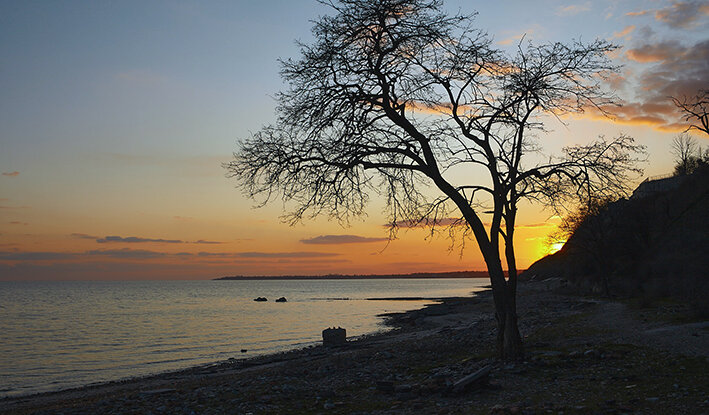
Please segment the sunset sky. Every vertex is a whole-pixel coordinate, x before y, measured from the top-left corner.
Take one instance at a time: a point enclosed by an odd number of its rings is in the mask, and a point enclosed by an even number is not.
[[[284,88],[276,59],[298,56],[294,40],[310,41],[310,20],[330,11],[312,0],[210,1],[31,2],[18,0],[0,3],[0,280],[147,279],[202,279],[228,275],[259,275],[357,273],[397,273],[485,269],[479,253],[471,241],[463,252],[444,236],[429,238],[423,229],[403,230],[389,243],[381,202],[373,201],[368,217],[345,228],[321,218],[291,227],[279,221],[284,207],[278,203],[256,210],[227,177],[221,163],[229,161],[238,141],[274,119],[275,93]],[[549,123],[540,141],[548,153],[558,153],[562,146],[625,133],[648,147],[645,177],[671,172],[670,140],[684,127],[667,96],[679,96],[709,87],[709,1],[592,1],[571,3],[562,1],[455,1],[445,2],[450,11],[477,12],[476,26],[487,31],[501,49],[514,50],[522,37],[537,42],[607,39],[623,46],[613,59],[624,68],[612,85],[625,104],[611,121],[590,114]],[[552,212],[524,204],[518,220],[517,244],[519,265],[524,268],[547,252],[543,241],[558,223]],[[696,136],[706,148],[709,140]]]

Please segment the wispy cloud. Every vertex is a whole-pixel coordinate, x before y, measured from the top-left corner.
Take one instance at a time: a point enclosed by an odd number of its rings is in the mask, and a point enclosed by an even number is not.
[[[0,205],[0,209],[29,209],[29,206],[14,206],[4,205]],[[0,202],[8,202],[11,200],[7,198],[2,198],[1,197]]]
[[[684,45],[676,41],[662,42],[655,44],[646,44],[629,51],[629,55],[639,60],[643,60],[651,64],[637,76],[641,85],[637,92],[639,99],[635,102],[627,103],[622,109],[623,118],[627,120],[629,116],[647,117],[663,120],[658,126],[667,129],[677,126],[679,119],[676,109],[669,100],[669,97],[693,96],[701,89],[709,86],[709,40],[705,40],[692,45]]]
[[[709,15],[709,3],[705,0],[699,1],[676,1],[667,7],[659,9],[650,9],[626,13],[627,16],[636,17],[650,15],[654,15],[655,20],[664,23],[673,28],[678,29],[688,29],[696,26],[701,18]]]
[[[134,250],[126,248],[117,250],[93,250],[82,252],[0,252],[0,260],[19,261],[45,261],[70,260],[85,257],[105,257],[125,259],[141,259],[162,257],[167,255],[166,253],[144,250]]]
[[[639,101],[629,101],[624,103],[622,107],[607,108],[608,111],[612,113],[612,117],[610,118],[594,109],[590,109],[581,117],[604,121],[609,121],[618,124],[641,126],[646,126],[664,132],[679,132],[686,129],[687,125],[680,122],[677,110],[666,96],[657,98],[665,102],[656,104]]]
[[[611,119],[590,107],[582,117],[608,121],[621,124],[647,126],[663,132],[677,132],[686,129],[687,125],[683,122],[677,109],[673,104],[670,97],[680,98],[694,95],[709,84],[709,39],[693,44],[684,44],[674,39],[655,42],[645,42],[627,50],[624,56],[629,60],[638,64],[634,71],[626,73],[629,82],[636,85],[633,89],[633,95],[624,100],[622,107],[610,107],[605,109],[613,115]],[[620,83],[626,82],[622,78]]]
[[[506,38],[502,40],[497,42],[499,44],[504,46],[516,43],[519,43],[526,35],[531,34],[531,31],[528,32],[520,33]]]
[[[60,261],[93,258],[102,258],[123,259],[142,260],[160,258],[214,258],[251,260],[249,259],[272,260],[314,260],[342,256],[338,253],[320,252],[200,252],[196,254],[187,252],[170,253],[150,250],[123,248],[121,249],[109,249],[89,250],[82,252],[17,252],[13,251],[7,252],[0,252],[0,260],[11,261]]]
[[[317,258],[338,256],[341,255],[337,253],[319,252],[242,252],[234,254],[234,255],[241,258]]]
[[[111,236],[107,236],[104,238],[95,239],[97,243],[144,243],[148,242],[157,243],[185,243],[181,240],[177,240],[154,238],[149,238],[130,236],[131,237]]]
[[[637,62],[643,63],[660,62],[674,59],[676,57],[686,55],[688,51],[686,47],[682,46],[678,41],[666,41],[654,44],[645,44],[626,50],[626,57],[630,60]]]
[[[338,253],[318,252],[200,252],[195,255],[201,258],[219,258],[232,259],[236,258],[245,259],[298,259],[321,258],[328,258],[342,255]]]
[[[670,6],[666,8],[655,11],[655,19],[665,23],[674,28],[689,28],[694,26],[702,15],[706,16],[709,15],[709,2],[705,1],[691,1],[687,2],[675,2]]]
[[[519,32],[509,31],[504,31],[502,35],[507,36],[502,40],[497,42],[498,44],[503,45],[508,45],[518,43],[524,38],[531,36],[543,36],[545,29],[544,27],[538,24],[534,24]]]
[[[9,177],[17,177],[20,173],[17,171],[14,171],[10,172],[4,172],[3,171],[2,176]]]
[[[586,12],[591,10],[591,2],[586,2],[582,4],[574,4],[566,6],[563,6],[557,9],[556,14],[559,16],[573,16],[581,13]]]
[[[625,38],[627,37],[635,30],[636,26],[634,25],[628,25],[630,26],[626,26],[623,30],[619,32],[615,32],[614,35],[615,38]]]
[[[543,222],[541,223],[521,224],[515,226],[515,229],[529,229],[540,228],[553,227],[556,225],[549,223]]]
[[[435,220],[426,220],[418,222],[416,221],[397,221],[395,224],[396,227],[401,228],[423,228],[435,226],[436,227],[459,226],[465,226],[468,224],[461,218],[457,218],[450,217],[446,218],[442,218]],[[393,224],[385,224],[384,227],[391,227]]]
[[[196,244],[205,244],[210,245],[223,244],[226,242],[220,241],[214,241],[201,239],[194,241],[186,241],[173,239],[151,238],[132,236],[128,237],[112,236],[101,237],[82,233],[73,233],[69,236],[79,239],[94,240],[98,243],[162,243],[179,244],[183,243]]]
[[[422,272],[426,272],[427,269],[433,269],[438,271],[450,269],[451,265],[439,262],[435,262],[431,261],[427,262],[423,261],[415,262],[417,261],[402,261],[400,262],[390,262],[382,265],[388,267],[397,271],[391,273]]]
[[[82,233],[73,233],[69,235],[74,238],[80,239],[95,240],[100,238],[100,237]]]
[[[162,257],[169,255],[165,253],[147,250],[138,250],[123,248],[124,249],[104,250],[96,250],[86,251],[85,255],[92,256],[98,256],[125,259],[144,259]]]
[[[58,260],[62,260],[74,258],[77,254],[73,253],[57,252],[0,252],[0,260],[19,261],[35,261]]]
[[[335,245],[342,244],[369,243],[387,241],[389,238],[375,237],[366,237],[355,235],[322,235],[313,238],[303,239],[299,242],[306,244],[331,244]]]

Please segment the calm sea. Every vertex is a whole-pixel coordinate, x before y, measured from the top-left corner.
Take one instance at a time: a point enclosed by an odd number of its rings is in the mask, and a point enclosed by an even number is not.
[[[349,337],[383,330],[382,321],[376,314],[421,308],[428,301],[410,301],[366,300],[373,297],[444,297],[469,295],[489,282],[482,279],[440,279],[418,280],[392,279],[388,280],[192,281],[93,282],[0,282],[0,397],[49,391],[179,369],[235,357],[240,358],[308,345],[320,340],[322,329],[332,326],[345,327]],[[267,297],[269,302],[253,302],[257,296]],[[274,303],[275,298],[287,297],[287,303]]]

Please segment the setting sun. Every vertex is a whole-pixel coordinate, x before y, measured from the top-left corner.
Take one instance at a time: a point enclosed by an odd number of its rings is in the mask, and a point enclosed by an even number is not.
[[[555,253],[562,249],[565,243],[566,243],[566,239],[562,241],[556,241],[550,244],[549,245],[547,251],[550,255]]]

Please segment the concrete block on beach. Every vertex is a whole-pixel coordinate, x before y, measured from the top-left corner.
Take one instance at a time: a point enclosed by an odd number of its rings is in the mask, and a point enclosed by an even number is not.
[[[346,329],[339,327],[335,328],[328,328],[322,331],[323,343],[324,346],[338,346],[346,344]]]

